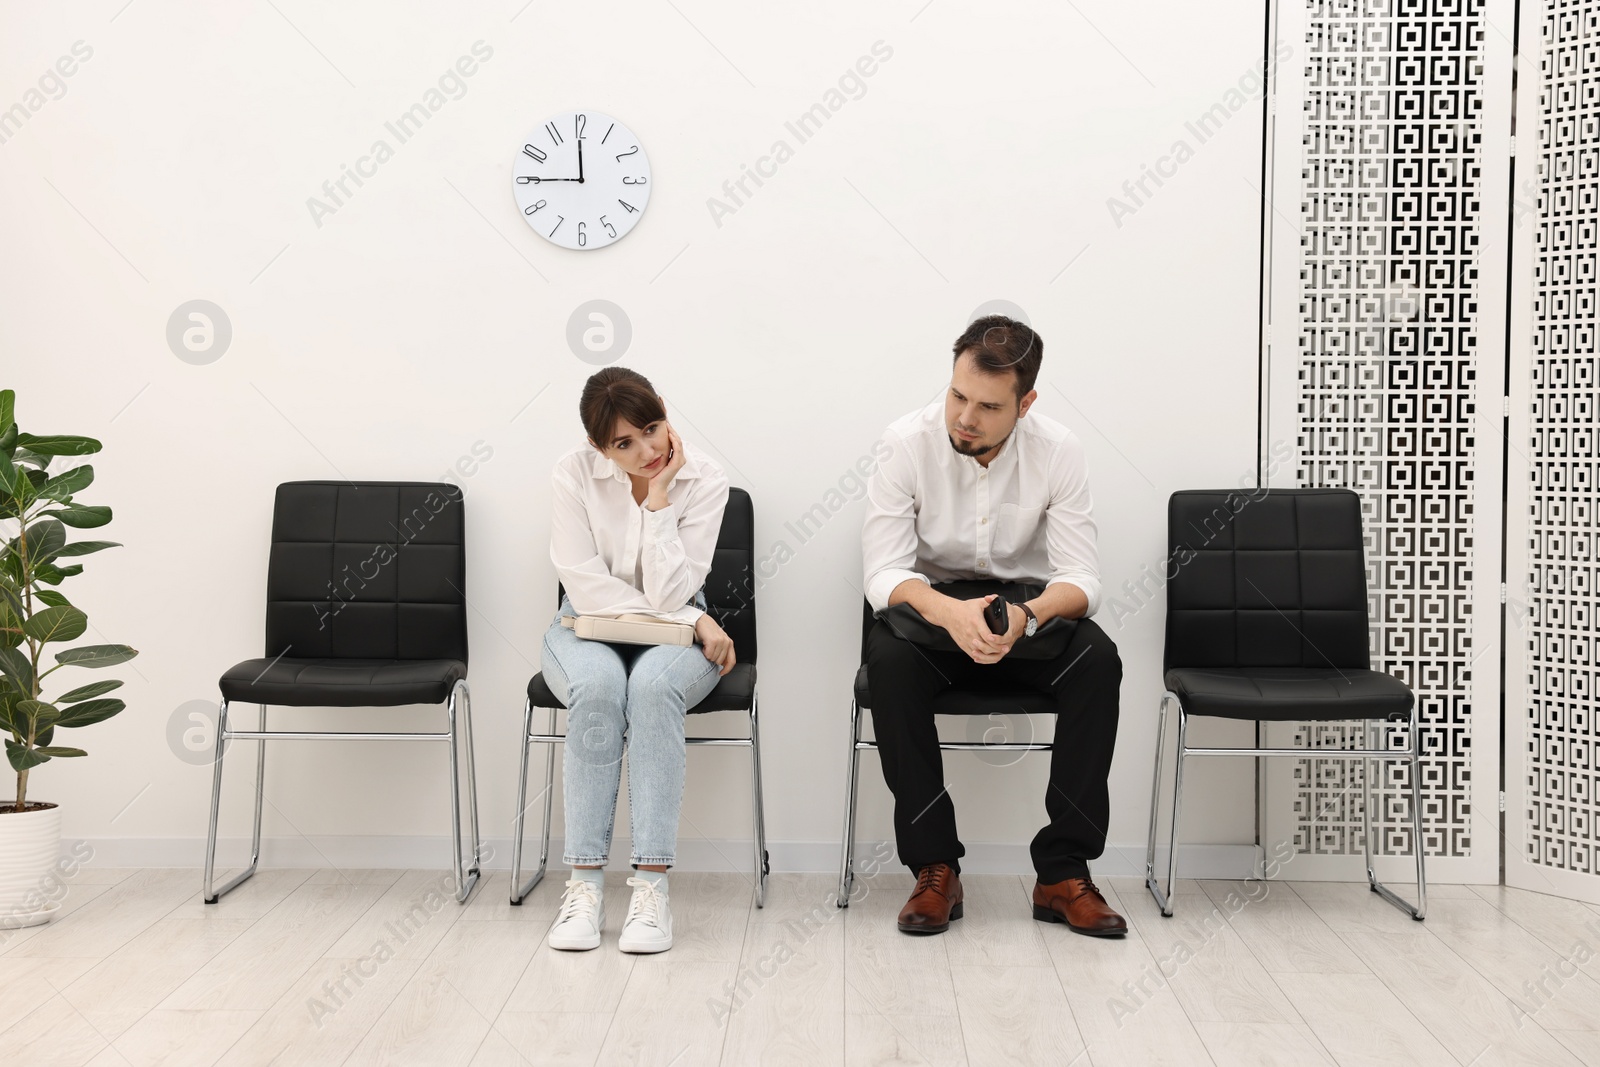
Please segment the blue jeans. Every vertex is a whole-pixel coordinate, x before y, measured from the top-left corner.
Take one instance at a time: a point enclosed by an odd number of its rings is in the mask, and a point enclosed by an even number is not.
[[[550,690],[569,709],[564,758],[565,864],[579,866],[605,865],[609,854],[625,742],[629,755],[632,865],[673,865],[674,859],[685,774],[685,714],[716,687],[719,666],[705,657],[702,646],[640,646],[585,640],[560,624],[558,615],[543,637],[542,670]],[[564,597],[560,615],[577,614]],[[696,595],[695,605],[705,609],[703,593]]]

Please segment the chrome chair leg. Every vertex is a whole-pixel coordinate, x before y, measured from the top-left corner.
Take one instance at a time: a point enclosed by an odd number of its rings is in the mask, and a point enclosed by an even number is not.
[[[540,854],[537,869],[525,883],[521,882],[521,857],[524,844],[526,810],[529,805],[526,797],[528,768],[530,760],[533,709],[530,698],[525,704],[517,810],[514,822],[515,839],[511,877],[511,904],[519,906],[542,880],[547,871],[553,803],[554,755],[555,745],[544,741],[546,753],[545,787],[541,794],[543,802]],[[546,736],[553,735],[555,729],[556,709],[550,708]]]
[[[1426,913],[1425,851],[1423,838],[1421,793],[1422,747],[1419,712],[1414,702],[1410,718],[1412,749],[1410,765],[1413,835],[1413,848],[1417,871],[1417,905],[1412,911],[1413,919],[1423,921]]]
[[[1362,830],[1368,844],[1366,851],[1366,882],[1371,890],[1419,922],[1427,912],[1427,879],[1422,869],[1422,733],[1415,702],[1411,706],[1411,752],[1402,757],[1411,765],[1411,850],[1416,856],[1416,905],[1412,903],[1378,880],[1371,857],[1371,837],[1363,815]],[[1371,794],[1370,783],[1363,779],[1363,787]],[[1363,769],[1369,760],[1362,759]]]
[[[542,878],[546,870],[550,852],[553,806],[554,765],[556,749],[554,744],[546,744],[546,764],[545,787],[543,791],[543,803],[540,858],[537,878]],[[547,735],[553,735],[555,731],[557,710],[548,708]],[[526,888],[530,890],[535,882],[530,882]]]
[[[1369,861],[1369,885],[1371,890],[1410,915],[1414,920],[1423,921],[1426,911],[1426,888],[1422,829],[1420,780],[1421,768],[1421,738],[1418,712],[1414,702],[1410,715],[1411,751],[1404,757],[1410,766],[1413,837],[1413,848],[1417,869],[1417,902],[1414,906],[1375,878]]]
[[[1157,894],[1163,916],[1172,917],[1176,885],[1177,851],[1181,818],[1181,803],[1184,767],[1188,751],[1187,740],[1188,716],[1180,699],[1178,705],[1178,726],[1176,744],[1177,757],[1174,781],[1174,793],[1168,862],[1167,886],[1164,894]]]
[[[1155,853],[1158,828],[1158,818],[1162,762],[1169,701],[1175,698],[1169,690],[1163,694],[1160,703],[1147,841],[1146,870],[1146,885],[1164,914],[1169,913],[1166,896],[1161,890],[1155,874]]]
[[[518,790],[513,823],[513,841],[509,904],[518,907],[543,875],[542,864],[540,870],[525,887],[520,887],[527,787],[527,776],[529,764],[532,707],[530,698],[525,698],[519,767]]]
[[[228,715],[229,703],[225,698],[219,705],[212,795],[203,883],[203,899],[206,904],[214,904],[225,894],[252,876],[256,872],[261,852],[261,832],[264,802],[264,767],[266,743],[264,738],[258,741],[258,761],[255,788],[251,859],[246,869],[221,887],[213,889],[216,843],[218,838],[223,761],[228,731]],[[258,713],[258,732],[265,733],[266,717],[266,704],[261,704]]]
[[[757,908],[763,908],[769,865],[765,836],[760,747],[759,742],[757,699],[753,693],[750,710],[750,744],[751,748],[756,871],[756,885],[755,904]]]
[[[1371,780],[1371,773],[1373,762],[1370,758],[1361,758],[1363,814],[1362,825],[1365,867],[1370,889],[1375,892],[1378,882],[1373,864],[1371,807],[1373,802],[1373,790]],[[1364,732],[1370,736],[1372,729],[1370,724]],[[1363,743],[1369,747],[1373,747],[1367,738]]]
[[[475,795],[469,802],[472,809],[471,820],[474,839],[472,843],[473,853],[470,869],[465,866],[463,859],[460,791],[461,791],[459,750],[464,735],[470,747],[470,695],[464,678],[453,686],[447,702],[447,715],[449,722],[449,765],[450,773],[453,861],[455,895],[458,903],[466,903],[480,876]],[[469,747],[467,759],[469,782],[474,774],[472,754]],[[467,696],[467,700],[458,702],[458,694]]]
[[[854,879],[853,859],[856,831],[856,811],[859,781],[861,713],[860,705],[853,700],[851,712],[851,730],[849,758],[847,806],[845,816],[844,839],[840,878],[836,903],[839,908],[848,907]]]

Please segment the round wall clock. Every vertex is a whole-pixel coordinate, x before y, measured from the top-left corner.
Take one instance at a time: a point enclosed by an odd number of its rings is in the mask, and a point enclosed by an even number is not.
[[[598,111],[559,113],[532,132],[519,147],[514,168],[514,195],[526,221],[535,231],[553,243],[569,249],[587,250],[608,246],[625,236],[640,220],[649,200],[650,170],[647,157],[637,137],[627,127]]]

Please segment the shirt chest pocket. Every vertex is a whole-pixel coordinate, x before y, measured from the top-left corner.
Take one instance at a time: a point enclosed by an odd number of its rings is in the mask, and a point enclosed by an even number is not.
[[[1026,506],[1014,504],[1002,504],[996,515],[993,539],[991,543],[992,555],[999,559],[1014,560],[1025,554],[1038,538],[1042,544],[1044,532],[1042,520],[1044,511],[1042,506]]]

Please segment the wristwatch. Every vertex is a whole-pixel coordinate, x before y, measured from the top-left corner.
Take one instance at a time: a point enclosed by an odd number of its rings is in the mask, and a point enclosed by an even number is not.
[[[1025,614],[1027,618],[1024,632],[1024,636],[1031,637],[1035,634],[1038,628],[1038,621],[1036,616],[1032,609],[1025,603],[1019,603],[1018,605]]]

